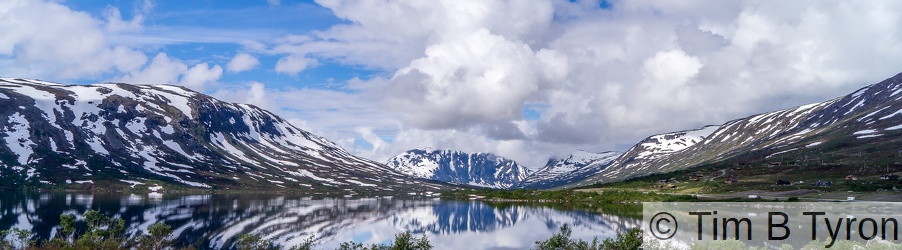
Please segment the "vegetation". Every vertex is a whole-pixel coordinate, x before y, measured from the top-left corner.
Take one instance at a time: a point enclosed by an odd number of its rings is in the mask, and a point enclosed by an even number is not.
[[[574,190],[543,190],[523,189],[507,190],[485,189],[479,189],[477,190],[459,190],[442,194],[446,198],[467,198],[478,197],[481,199],[499,201],[543,201],[558,202],[563,201],[602,204],[611,204],[634,203],[658,201],[664,202],[693,201],[699,201],[698,198],[692,195],[678,195],[664,194],[656,192],[648,192],[621,190],[603,190],[596,192],[590,192]]]
[[[81,235],[76,232],[76,217],[71,214],[60,215],[60,224],[56,234],[50,239],[43,242],[39,245],[32,231],[15,228],[8,230],[0,231],[0,249],[58,249],[62,250],[101,249],[155,249],[171,249],[172,243],[169,238],[171,234],[171,228],[167,225],[160,223],[150,226],[148,230],[151,234],[129,239],[124,236],[125,224],[124,220],[120,218],[113,219],[97,211],[91,210],[83,215],[87,229]]]
[[[597,184],[580,188],[584,190],[592,190],[646,192],[669,195],[714,195],[723,198],[731,194],[735,197],[741,197],[750,194],[772,194],[779,197],[795,197],[800,199],[845,198],[847,192],[864,192],[871,196],[880,197],[880,193],[898,192],[902,187],[902,179],[880,178],[885,176],[902,174],[902,162],[898,164],[872,165],[862,161],[861,165],[849,162],[814,161],[812,156],[806,162],[805,155],[801,155],[802,160],[795,161],[775,159],[768,163],[727,162],[708,164],[671,172],[646,175],[618,182]],[[789,185],[777,185],[778,180],[786,180]],[[827,185],[817,185],[818,182],[831,182]],[[856,178],[847,180],[846,176],[853,176]],[[715,199],[711,196],[706,197],[710,199]]]
[[[390,244],[374,244],[368,247],[367,247],[360,243],[350,242],[343,242],[338,249],[343,250],[431,250],[433,247],[425,235],[420,238],[414,238],[409,232],[405,232],[396,235],[394,241]]]
[[[76,234],[76,219],[74,215],[66,214],[60,216],[61,222],[56,235],[52,238],[39,244],[32,231],[15,228],[8,230],[0,231],[0,250],[15,249],[42,249],[65,250],[100,249],[116,250],[121,249],[156,250],[173,249],[172,230],[170,226],[163,223],[157,223],[149,227],[147,234],[128,239],[123,236],[124,222],[120,219],[114,219],[92,210],[84,213],[84,222],[89,228],[82,234]],[[561,227],[559,231],[546,240],[535,242],[535,249],[587,250],[606,249],[620,250],[639,249],[642,242],[642,235],[639,229],[635,228],[623,233],[619,233],[615,239],[606,239],[600,243],[596,237],[591,243],[585,241],[571,238],[571,228],[566,224]],[[338,249],[343,250],[430,250],[434,248],[426,236],[416,237],[409,232],[404,232],[395,235],[394,241],[388,244],[374,244],[366,246],[361,243],[351,242],[341,243]],[[234,246],[240,250],[262,250],[281,249],[285,248],[259,236],[251,234],[243,234],[238,236]],[[294,250],[311,250],[316,244],[313,237],[312,235],[301,244],[287,249]]]
[[[78,234],[76,227],[76,219],[74,215],[66,214],[60,216],[61,221],[57,233],[54,237],[39,244],[31,231],[16,228],[0,231],[0,250],[15,249],[42,249],[65,250],[96,249],[128,249],[151,250],[173,249],[172,228],[160,222],[149,227],[147,234],[128,239],[123,236],[124,222],[120,219],[113,219],[93,210],[85,213],[83,223],[88,226],[84,233]],[[590,241],[571,238],[572,229],[566,224],[546,240],[536,241],[533,249],[542,250],[620,250],[647,249],[671,249],[671,245],[654,241],[644,241],[640,228],[634,228],[627,231],[618,233],[616,237],[600,241],[597,237]],[[351,242],[341,243],[339,250],[430,250],[434,248],[426,236],[415,237],[408,231],[395,235],[394,241],[388,244],[374,244],[367,246],[361,243]],[[237,237],[234,247],[240,250],[265,250],[276,249],[311,250],[316,244],[312,235],[299,245],[288,248],[276,244],[259,236],[251,234],[243,234]],[[692,250],[715,249],[766,249],[762,247],[747,246],[744,242],[733,240],[711,241],[692,245]],[[840,249],[902,249],[902,245],[888,242],[876,243],[864,243],[840,240],[834,243],[833,248]],[[827,243],[819,241],[813,241],[798,249],[820,249]],[[782,245],[780,249],[794,249],[789,245]]]

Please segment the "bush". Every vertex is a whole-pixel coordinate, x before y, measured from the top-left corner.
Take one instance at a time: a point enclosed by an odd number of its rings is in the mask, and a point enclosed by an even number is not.
[[[237,244],[237,249],[242,250],[272,250],[279,249],[275,244],[268,240],[262,239],[261,237],[251,234],[243,234],[238,237]]]
[[[388,245],[382,244],[374,244],[368,247],[367,247],[360,243],[352,242],[343,242],[338,249],[341,250],[431,250],[433,247],[425,235],[420,238],[415,238],[409,232],[406,232],[395,235],[395,239],[392,244]]]
[[[553,234],[550,238],[544,241],[535,241],[536,249],[541,250],[592,250],[601,249],[596,236],[591,243],[581,240],[575,240],[570,238],[572,231],[568,225],[564,224],[558,233]]]
[[[640,228],[635,228],[617,234],[616,239],[606,239],[599,245],[597,237],[590,242],[582,240],[570,238],[572,232],[569,226],[565,224],[561,227],[559,232],[552,235],[549,239],[542,241],[536,241],[535,249],[540,250],[599,250],[603,249],[608,250],[632,250],[641,248],[643,240],[642,234]]]
[[[148,231],[149,235],[139,236],[135,244],[135,248],[139,250],[159,250],[171,248],[172,244],[170,237],[172,230],[170,226],[162,222],[158,222],[148,227]]]
[[[609,239],[605,239],[602,244],[601,249],[623,250],[634,249],[638,249],[642,245],[643,239],[641,230],[638,228],[633,228],[624,233],[618,233],[615,240]]]
[[[18,246],[20,250],[33,247],[37,242],[31,238],[35,235],[29,230],[14,228],[13,229],[0,231],[0,249],[13,249]],[[13,240],[8,242],[6,239],[11,236]]]

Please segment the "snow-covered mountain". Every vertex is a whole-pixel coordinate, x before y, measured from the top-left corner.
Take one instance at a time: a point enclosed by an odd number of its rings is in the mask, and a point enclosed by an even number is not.
[[[533,188],[540,189],[551,188],[582,180],[600,172],[621,155],[621,152],[613,152],[595,153],[578,150],[566,158],[558,159],[551,158],[545,166],[514,186],[518,188]]]
[[[719,126],[710,126],[699,130],[658,135],[650,137],[633,147],[599,174],[573,186],[602,182],[609,182],[652,173],[668,172],[706,164],[726,163],[743,165],[779,161],[798,162],[816,160],[833,164],[861,164],[899,161],[890,157],[898,154],[897,147],[902,138],[902,73],[878,83],[862,88],[848,95],[831,100],[778,111],[765,113],[731,121]]]
[[[448,150],[414,149],[400,154],[388,160],[385,165],[395,170],[414,177],[428,179],[450,183],[455,183],[494,188],[508,188],[521,181],[531,174],[530,170],[518,164],[514,161],[488,153],[470,153]]]
[[[280,117],[251,105],[224,102],[182,87],[163,85],[134,85],[119,83],[88,85],[66,85],[35,80],[0,78],[0,138],[5,142],[0,148],[0,186],[45,185],[51,186],[116,184],[135,185],[155,180],[202,188],[248,189],[257,187],[294,188],[317,191],[338,190],[387,191],[414,188],[440,188],[440,185],[410,178],[380,164],[352,155],[332,142],[297,128]]]
[[[651,136],[640,142],[635,148],[637,150],[630,150],[629,153],[636,153],[636,155],[627,155],[630,157],[634,157],[634,159],[655,159],[659,157],[683,150],[703,140],[717,130],[721,126],[707,126],[700,129],[668,133]]]

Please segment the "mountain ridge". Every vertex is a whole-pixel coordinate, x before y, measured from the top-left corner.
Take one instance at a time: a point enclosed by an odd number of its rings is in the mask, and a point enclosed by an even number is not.
[[[568,184],[571,182],[587,178],[602,170],[622,154],[621,152],[610,151],[598,153],[595,153],[582,150],[578,150],[566,157],[549,159],[545,166],[541,168],[513,187],[520,188],[532,188],[541,189],[552,188]]]
[[[841,152],[850,148],[865,147],[869,144],[888,144],[899,140],[902,117],[902,90],[902,72],[883,81],[863,87],[849,94],[821,102],[808,104],[780,110],[752,115],[726,122],[704,139],[682,149],[658,155],[656,159],[644,159],[636,157],[646,151],[640,147],[644,140],[629,150],[610,167],[593,177],[568,186],[579,186],[602,182],[612,182],[654,173],[670,172],[696,166],[726,162],[739,165],[745,165],[754,162],[763,163],[778,155],[789,155],[807,159],[818,155],[813,151],[828,152]],[[848,164],[849,157],[833,159],[838,164]]]
[[[503,189],[509,188],[529,175],[531,171],[512,160],[489,153],[470,153],[452,150],[438,150],[427,148],[420,148],[406,151],[386,161],[387,166],[397,171],[414,177],[434,180],[444,182]]]
[[[183,87],[168,85],[136,85],[121,83],[110,83],[86,85],[67,85],[37,80],[0,78],[0,134],[7,143],[0,148],[0,176],[5,186],[18,187],[24,185],[69,186],[73,183],[91,185],[97,180],[109,184],[140,183],[156,180],[199,188],[245,189],[258,187],[275,188],[291,188],[312,191],[390,191],[398,189],[440,189],[442,185],[409,178],[378,163],[352,155],[331,141],[298,128],[272,113],[252,105],[224,102]]]

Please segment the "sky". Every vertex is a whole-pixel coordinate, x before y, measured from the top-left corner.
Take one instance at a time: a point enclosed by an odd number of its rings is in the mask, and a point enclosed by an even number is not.
[[[117,0],[111,1],[7,0],[0,2],[0,77],[33,78],[63,83],[85,84],[108,82],[181,85],[226,101],[254,104],[278,114],[303,129],[328,138],[357,155],[380,161],[415,147],[496,153],[536,170],[551,157],[563,157],[579,149],[592,152],[624,151],[649,135],[699,128],[757,114],[835,98],[900,73],[902,64],[902,1],[670,1],[434,0],[335,0],[293,1],[285,0],[209,1]]]

